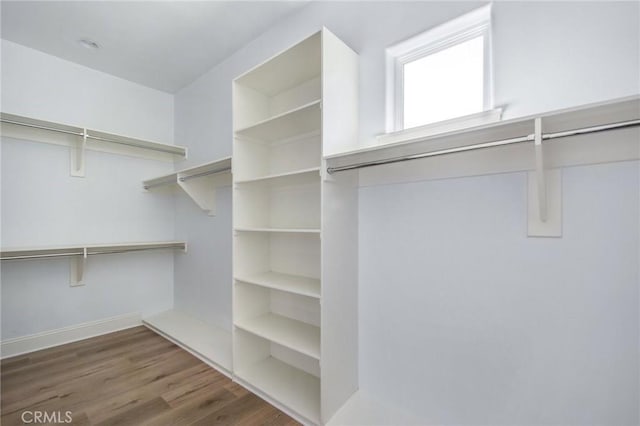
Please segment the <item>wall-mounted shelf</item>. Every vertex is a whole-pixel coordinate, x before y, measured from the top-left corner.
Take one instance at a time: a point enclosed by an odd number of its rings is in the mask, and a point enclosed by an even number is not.
[[[391,144],[366,147],[325,157],[329,166],[327,170],[328,174],[351,170],[358,171],[360,186],[416,181],[420,180],[522,171],[529,171],[528,196],[528,236],[557,237],[562,236],[561,195],[561,167],[639,159],[640,97],[635,96],[604,102],[551,112],[535,116],[515,119],[398,142]],[[607,131],[609,136],[604,144],[595,134]]]
[[[179,187],[203,210],[211,216],[215,216],[215,206],[216,190],[218,187],[231,185],[231,169],[232,161],[230,156],[169,174],[143,181],[143,188],[146,190],[152,190],[162,188],[172,188]]]
[[[72,176],[83,177],[85,173],[85,150],[91,150],[128,155],[139,156],[167,161],[186,158],[187,150],[183,147],[144,140],[65,124],[41,120],[23,116],[5,113],[0,113],[1,131],[3,136],[19,139],[68,146],[70,150],[70,172]]]
[[[196,318],[176,310],[169,310],[153,316],[143,319],[143,323],[148,327],[182,347],[227,376],[231,376],[231,332],[218,327],[211,326]]]
[[[88,256],[108,254],[113,254],[152,250],[167,249],[178,249],[186,251],[187,246],[186,242],[180,241],[167,241],[163,242],[131,243],[84,245],[54,246],[50,247],[24,248],[3,248],[0,252],[0,260],[6,261],[15,260],[20,260],[62,258],[71,258],[71,269],[70,284],[73,286],[83,285],[83,278],[85,265]]]

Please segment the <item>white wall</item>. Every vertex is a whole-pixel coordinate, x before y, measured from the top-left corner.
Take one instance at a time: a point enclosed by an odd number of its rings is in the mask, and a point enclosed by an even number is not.
[[[170,163],[90,151],[86,152],[86,178],[69,177],[69,148],[60,146],[6,138],[2,139],[2,247],[14,247],[169,240],[174,238],[174,203],[172,197],[142,192],[140,180],[169,172],[174,166]],[[88,262],[84,287],[69,288],[69,260],[10,261],[2,263],[2,338],[6,339],[134,312],[148,313],[170,308],[172,304],[173,276],[173,252],[146,252],[91,257]],[[173,96],[138,85],[2,40],[2,111],[46,120],[78,125],[104,131],[168,143],[173,142]]]
[[[563,179],[563,238],[526,238],[526,174],[521,173],[363,188],[360,195],[361,309],[361,372],[361,386],[379,393],[394,389],[386,398],[436,424],[638,424],[638,220],[640,216],[638,192],[638,162],[613,164],[565,169]]]
[[[360,224],[360,324],[361,340],[360,375],[362,388],[431,422],[446,424],[634,424],[638,422],[638,226],[638,164],[620,164],[567,169],[564,184],[564,238],[556,240],[525,239],[526,199],[524,175],[514,174],[366,188],[361,191]],[[640,6],[636,3],[581,2],[495,3],[494,8],[494,45],[495,99],[509,118],[640,93]],[[472,9],[482,3],[386,2],[315,2],[280,23],[176,95],[176,140],[190,148],[193,163],[231,154],[231,79],[325,25],[360,54],[360,144],[367,145],[384,129],[384,48]],[[195,261],[189,268],[176,268],[176,280],[192,283],[211,268]],[[231,281],[230,267],[215,270],[216,295],[227,298]],[[192,239],[200,228],[188,226],[191,215],[176,218]],[[199,294],[185,288],[184,294]]]

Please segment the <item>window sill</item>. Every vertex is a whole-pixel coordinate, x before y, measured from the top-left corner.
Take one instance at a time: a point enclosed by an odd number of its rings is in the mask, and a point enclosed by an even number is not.
[[[500,121],[502,114],[502,108],[496,108],[494,109],[485,111],[478,113],[416,127],[399,131],[383,134],[377,136],[377,141],[379,145],[384,145],[398,143],[413,142],[435,135],[469,128],[486,124],[494,123]]]

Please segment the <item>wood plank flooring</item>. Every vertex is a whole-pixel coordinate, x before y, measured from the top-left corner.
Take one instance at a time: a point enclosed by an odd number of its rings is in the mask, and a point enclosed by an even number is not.
[[[39,424],[33,419],[38,412],[47,413],[50,423],[65,423],[67,411],[72,419],[71,425],[200,425],[204,426],[221,425],[299,425],[297,422],[169,341],[141,326],[8,359],[0,363],[0,381],[1,422],[3,426],[23,425],[23,412],[26,423]]]

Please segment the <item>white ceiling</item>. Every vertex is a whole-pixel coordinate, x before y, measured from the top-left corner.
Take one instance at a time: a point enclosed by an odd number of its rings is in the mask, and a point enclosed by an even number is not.
[[[305,5],[305,1],[58,1],[2,1],[1,34],[3,38],[79,64],[163,91],[174,93],[198,77],[274,24],[284,16]],[[101,46],[98,50],[87,49],[77,42],[83,38],[92,39]]]

